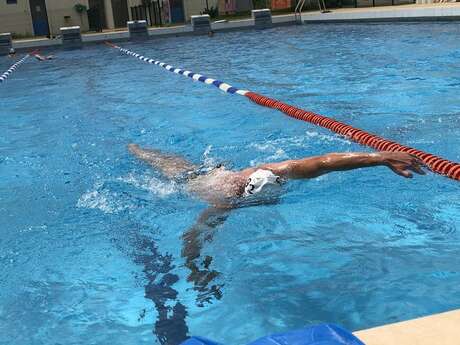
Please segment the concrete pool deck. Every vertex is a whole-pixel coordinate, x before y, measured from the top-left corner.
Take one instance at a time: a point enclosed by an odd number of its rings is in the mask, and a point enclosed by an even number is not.
[[[302,21],[307,24],[315,23],[380,22],[436,21],[449,21],[456,20],[460,21],[460,3],[417,4],[361,8],[350,8],[334,9],[330,13],[312,12],[302,12]],[[100,33],[88,33],[82,35],[82,43],[86,44],[102,42],[107,40],[116,41],[127,41],[131,38],[126,28],[125,30],[107,31]],[[215,32],[220,32],[240,30],[251,30],[256,29],[253,18],[249,18],[236,20],[215,22],[211,24],[211,29]],[[62,45],[62,39],[53,39],[40,38],[36,39],[13,40],[13,47],[17,49],[22,50],[51,47],[52,48],[58,47]],[[194,35],[191,25],[182,25],[169,27],[153,28],[148,28],[148,35],[150,39],[157,37],[177,36]],[[284,14],[282,15],[273,15],[272,20],[273,26],[292,25],[296,23],[294,14]]]
[[[364,8],[345,8],[332,10],[330,13],[310,12],[302,13],[302,19],[304,23],[357,22],[386,22],[429,21],[439,21],[460,20],[460,3],[437,3],[433,4],[418,4],[391,6],[374,7]]]
[[[413,345],[456,345],[460,344],[460,309],[415,319],[377,327],[353,333],[367,345],[392,345],[396,344]]]

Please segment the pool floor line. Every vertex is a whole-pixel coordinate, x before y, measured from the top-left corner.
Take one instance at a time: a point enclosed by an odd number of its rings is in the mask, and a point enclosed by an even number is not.
[[[219,80],[207,77],[201,74],[178,68],[163,62],[146,57],[142,55],[108,42],[104,42],[110,47],[116,49],[125,54],[147,63],[157,65],[167,70],[176,74],[183,75],[197,81],[214,86],[227,93],[234,94],[238,94],[246,97],[255,103],[262,106],[278,110],[293,118],[304,121],[329,130],[359,144],[372,148],[379,151],[405,152],[417,157],[423,162],[425,166],[435,173],[460,181],[460,164],[426,152],[407,146],[398,143],[370,133],[322,115],[309,111],[304,110],[288,104],[247,90],[239,89]]]

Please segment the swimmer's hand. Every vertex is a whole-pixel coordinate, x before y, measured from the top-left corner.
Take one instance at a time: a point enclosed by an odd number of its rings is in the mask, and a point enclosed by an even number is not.
[[[424,165],[422,161],[417,157],[407,153],[401,152],[381,152],[380,154],[383,160],[383,164],[390,168],[395,173],[406,178],[413,178],[413,172],[422,175],[426,174],[422,167]]]

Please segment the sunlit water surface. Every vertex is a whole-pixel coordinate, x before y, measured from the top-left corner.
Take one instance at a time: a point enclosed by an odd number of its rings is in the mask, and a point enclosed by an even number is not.
[[[30,59],[0,87],[0,345],[53,344],[177,344],[188,335],[202,335],[227,344],[242,344],[269,333],[285,331],[321,322],[332,322],[355,330],[460,307],[460,206],[458,182],[433,174],[407,181],[382,168],[336,173],[308,181],[291,182],[279,204],[235,210],[204,244],[197,264],[205,271],[206,261],[212,259],[207,271],[215,275],[203,291],[196,290],[181,254],[181,235],[191,227],[207,205],[183,193],[181,186],[169,181],[129,154],[125,146],[131,142],[179,154],[199,164],[223,163],[235,169],[268,162],[338,151],[366,150],[324,130],[258,106],[237,95],[233,96],[126,56],[101,44],[74,51],[57,51],[57,60],[40,63]],[[394,25],[309,25],[267,30],[217,34],[212,38],[204,37],[167,38],[122,45],[139,53],[325,114],[396,141],[460,162],[460,52],[458,23]],[[12,60],[0,58],[0,70],[6,70]]]

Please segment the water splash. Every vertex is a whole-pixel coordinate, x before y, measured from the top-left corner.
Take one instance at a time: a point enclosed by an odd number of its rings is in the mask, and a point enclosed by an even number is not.
[[[77,207],[79,208],[98,209],[104,213],[111,214],[120,212],[129,208],[129,205],[125,205],[120,201],[116,199],[116,194],[112,194],[105,190],[100,191],[96,189],[96,190],[86,192],[81,196],[77,202]]]
[[[323,134],[316,131],[306,131],[304,135],[285,138],[279,138],[265,141],[261,143],[253,143],[248,146],[256,151],[270,154],[251,160],[249,165],[254,166],[263,163],[293,158],[285,151],[290,151],[291,149],[302,148],[307,148],[319,141],[320,142],[338,142],[342,144],[351,145],[349,141],[341,138],[335,135]]]
[[[213,147],[212,145],[208,145],[205,150],[203,154],[203,165],[206,167],[215,167],[218,163],[214,157],[210,156]]]
[[[137,175],[134,173],[129,173],[128,175],[123,177],[119,177],[117,180],[131,185],[137,188],[141,189],[146,190],[158,196],[163,197],[179,192],[179,186],[176,182],[172,181],[163,181],[153,176],[147,175]]]

